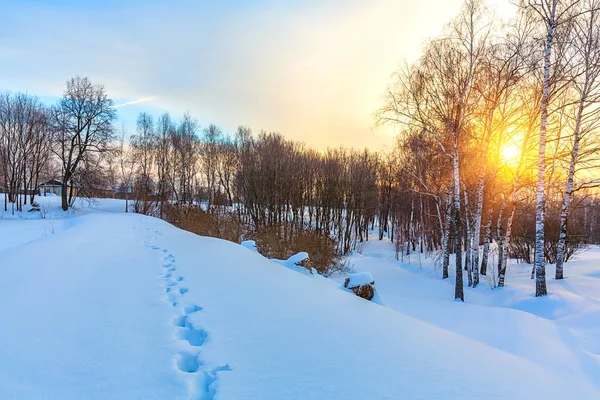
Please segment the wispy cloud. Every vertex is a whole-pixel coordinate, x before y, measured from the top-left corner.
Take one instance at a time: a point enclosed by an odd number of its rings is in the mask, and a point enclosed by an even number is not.
[[[391,80],[390,75],[404,59],[411,62],[419,55],[424,40],[439,33],[448,19],[458,11],[463,0],[327,0],[299,0],[287,2],[268,0],[235,0],[216,2],[192,0],[180,0],[186,7],[174,7],[169,0],[152,0],[139,7],[140,1],[105,0],[112,6],[106,7],[105,2],[0,0],[1,19],[0,32],[0,89],[60,97],[68,78],[76,75],[87,76],[93,83],[104,85],[110,97],[118,100],[119,118],[134,126],[139,111],[158,112],[168,111],[177,119],[187,110],[203,124],[214,123],[229,131],[241,124],[259,130],[275,131],[315,147],[340,145],[376,148],[393,142],[388,132],[371,132],[373,114],[382,104],[381,98]],[[29,26],[36,26],[44,35],[35,34]],[[87,35],[72,35],[73,31],[85,31]],[[508,0],[488,0],[500,3]]]
[[[118,108],[137,104],[150,102],[155,100],[158,98],[155,96],[151,96],[149,97],[143,97],[136,100],[131,101],[120,104],[115,105],[114,108]]]

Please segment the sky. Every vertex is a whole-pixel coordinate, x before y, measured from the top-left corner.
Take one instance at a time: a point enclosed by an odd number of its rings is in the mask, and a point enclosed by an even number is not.
[[[39,96],[43,101],[54,102],[62,94],[67,80],[76,75],[89,77],[92,82],[104,85],[108,94],[118,104],[119,123],[134,131],[137,114],[145,111],[157,116],[167,110],[176,119],[188,111],[203,126],[213,123],[232,134],[238,125],[248,126],[256,133],[262,130],[279,133],[317,148],[344,146],[379,149],[393,145],[393,128],[374,128],[374,112],[383,105],[383,96],[393,73],[404,62],[415,61],[427,39],[440,34],[444,26],[460,8],[462,0],[212,0],[147,1],[133,0],[82,1],[78,0],[0,0],[0,90],[25,91]],[[502,8],[509,0],[493,0]]]

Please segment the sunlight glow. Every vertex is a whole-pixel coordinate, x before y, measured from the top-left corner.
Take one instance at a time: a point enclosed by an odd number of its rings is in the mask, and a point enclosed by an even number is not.
[[[501,158],[503,162],[510,165],[514,165],[518,163],[521,153],[521,149],[515,144],[509,144],[511,145],[504,146],[501,151]]]

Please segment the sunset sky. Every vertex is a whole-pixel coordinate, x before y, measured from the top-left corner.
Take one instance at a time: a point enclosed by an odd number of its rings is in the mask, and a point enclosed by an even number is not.
[[[461,0],[328,0],[270,1],[266,0],[202,1],[125,1],[113,0],[98,2],[71,0],[45,1],[0,1],[0,90],[23,91],[38,95],[46,102],[53,102],[61,95],[67,79],[75,75],[87,76],[95,83],[102,83],[119,108],[119,122],[134,130],[137,113],[145,110],[155,115],[167,110],[177,119],[187,110],[203,125],[214,123],[231,133],[239,125],[249,126],[256,132],[261,130],[274,131],[316,147],[345,145],[378,149],[392,144],[393,130],[372,130],[373,114],[380,106],[392,72],[403,62],[415,60],[427,38],[436,36],[460,7]],[[501,13],[507,8],[508,0],[497,0]]]

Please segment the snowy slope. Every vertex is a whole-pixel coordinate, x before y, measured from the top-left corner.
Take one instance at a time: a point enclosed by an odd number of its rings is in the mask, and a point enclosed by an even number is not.
[[[440,280],[441,271],[435,268],[431,259],[412,255],[410,261],[399,262],[394,259],[394,248],[390,241],[369,241],[361,254],[354,254],[350,258],[357,271],[369,271],[375,276],[377,289],[388,306],[403,313],[531,361],[566,378],[581,378],[600,389],[600,248],[592,247],[581,253],[565,265],[565,280],[555,281],[553,265],[547,266],[549,296],[535,299],[533,282],[530,278],[531,265],[509,264],[506,287],[492,290],[483,277],[480,285],[475,289],[465,288],[465,304],[452,301],[454,290],[454,269],[450,269],[450,279]],[[336,277],[339,282],[343,281],[343,277]]]
[[[339,289],[337,282],[299,274],[238,245],[181,231],[162,221],[138,215],[118,213],[117,203],[105,202],[92,209],[82,209],[55,224],[53,233],[43,233],[49,220],[26,221],[0,219],[0,317],[2,321],[0,335],[0,399],[389,399],[519,399],[600,398],[600,393],[584,375],[563,375],[516,353],[497,349],[488,343],[446,330],[398,311],[370,303]],[[470,313],[462,319],[468,326]]]

